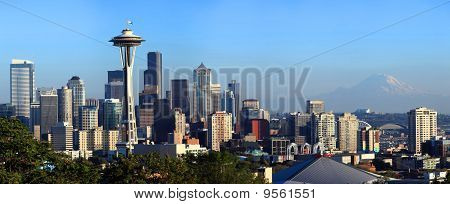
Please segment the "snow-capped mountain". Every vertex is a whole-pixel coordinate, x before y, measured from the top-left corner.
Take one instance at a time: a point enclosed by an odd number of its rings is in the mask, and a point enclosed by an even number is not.
[[[351,112],[358,108],[370,108],[378,112],[406,112],[417,107],[424,106],[435,109],[439,112],[450,113],[450,97],[426,93],[414,88],[406,83],[399,80],[392,76],[384,74],[377,74],[369,77],[354,86],[347,88],[339,88],[330,93],[320,95],[315,98],[325,99],[327,110],[332,110],[338,112]]]

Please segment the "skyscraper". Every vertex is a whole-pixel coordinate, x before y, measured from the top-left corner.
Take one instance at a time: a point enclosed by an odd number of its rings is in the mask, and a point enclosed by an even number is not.
[[[143,128],[149,126],[149,127],[153,127],[154,123],[154,118],[155,104],[157,103],[158,97],[156,87],[152,86],[145,86],[143,91],[139,94],[139,122],[138,126]]]
[[[155,104],[154,109],[154,124],[153,128],[154,132],[155,133],[153,137],[157,143],[165,143],[169,141],[168,134],[173,132],[174,126],[173,120],[171,116],[170,104],[168,100],[169,99],[158,99]]]
[[[72,126],[67,122],[59,122],[59,123],[51,128],[51,134],[52,136],[51,141],[53,148],[53,150],[58,151],[68,151],[73,150],[73,126]]]
[[[220,144],[228,141],[233,138],[232,137],[232,117],[230,113],[226,113],[226,112],[221,111],[210,115],[207,121],[208,121],[208,148],[214,151],[220,151]]]
[[[118,99],[121,101],[122,101],[124,88],[123,83],[123,71],[121,70],[117,70],[115,71],[108,71],[108,82],[109,83],[105,84],[105,99]]]
[[[193,98],[193,121],[196,122],[207,119],[207,116],[212,113],[211,100],[211,69],[209,69],[202,63],[198,68],[194,70],[193,75],[193,89],[194,93]]]
[[[40,120],[41,124],[40,130],[41,134],[41,139],[43,134],[49,134],[51,130],[51,127],[55,126],[57,124],[58,120],[58,96],[55,89],[50,91],[40,92],[40,106],[41,112],[40,110],[41,116]]]
[[[30,118],[30,104],[34,102],[35,98],[35,72],[34,63],[27,60],[23,60],[13,59],[10,65],[10,102],[15,108],[15,115],[21,117]]]
[[[424,107],[420,107],[409,111],[408,114],[408,126],[409,132],[408,137],[409,141],[408,146],[408,150],[412,153],[417,154],[421,154],[421,144],[431,139],[432,136],[437,136],[437,112],[433,110]]]
[[[156,89],[156,94],[158,94],[158,98],[162,98],[163,93],[162,84],[162,54],[159,52],[148,52],[147,57],[147,70],[144,71],[144,87],[146,86],[150,86]]]
[[[313,114],[313,121],[312,119],[313,125],[312,124],[313,129],[312,131],[313,135],[314,143],[320,143],[324,145],[325,149],[330,150],[335,150],[336,148],[336,130],[335,117],[333,113],[316,113],[318,114]]]
[[[226,111],[228,113],[232,114],[232,118],[233,126],[236,124],[237,118],[239,112],[236,112],[237,108],[236,109],[237,104],[237,100],[236,100],[234,92],[228,89],[223,92],[223,93],[221,105],[222,107],[222,111]],[[234,128],[236,127],[232,127]]]
[[[83,80],[82,80],[77,76],[73,76],[68,82],[67,84],[68,88],[72,90],[72,103],[73,103],[72,107],[73,113],[72,112],[73,121],[72,119],[74,129],[78,129],[80,125],[79,124],[79,115],[78,111],[80,106],[84,106],[86,97],[85,98],[86,93],[85,92],[85,85]]]
[[[185,115],[187,120],[190,120],[190,106],[189,87],[188,80],[186,79],[173,79],[175,80],[171,80],[171,92],[172,96],[171,98],[172,102],[171,104],[173,109],[177,108],[181,108],[182,111]]]
[[[321,113],[325,112],[325,106],[323,101],[315,100],[308,100],[307,103],[307,113],[313,114],[314,113]]]
[[[231,83],[228,84],[228,86],[227,90],[232,92],[232,94],[234,98],[234,114],[233,114],[234,119],[233,124],[235,124],[239,122],[239,118],[240,116],[239,114],[241,110],[241,104],[240,89],[240,85],[236,80],[232,80]],[[227,106],[230,106],[228,105],[233,103],[227,103]],[[230,112],[231,114],[231,111]]]
[[[94,129],[98,127],[98,108],[95,106],[80,106],[79,109],[79,120],[80,130],[90,130]]]
[[[339,150],[346,152],[355,153],[357,152],[358,144],[357,137],[358,139],[358,128],[359,122],[356,116],[349,113],[344,113],[343,115],[339,117],[338,122],[338,136]]]
[[[73,118],[72,113],[73,115],[72,104],[73,106],[72,99],[72,90],[67,87],[68,86],[63,86],[61,89],[57,89],[58,101],[58,122],[64,122],[68,123],[68,126],[72,126],[73,122]]]
[[[104,125],[103,123],[104,130],[120,130],[121,117],[122,111],[122,105],[119,99],[107,99],[104,101],[103,108],[104,113],[103,118],[103,119]]]
[[[221,85],[219,84],[211,84],[211,106],[212,110],[210,110],[214,113],[220,111],[221,111]]]

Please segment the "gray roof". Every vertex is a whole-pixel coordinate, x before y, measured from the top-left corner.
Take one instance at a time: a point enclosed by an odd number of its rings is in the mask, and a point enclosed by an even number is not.
[[[379,128],[379,129],[384,130],[400,130],[405,129],[407,128],[403,126],[398,124],[388,123],[389,124],[385,124],[380,127]]]
[[[296,184],[358,184],[371,183],[379,178],[379,176],[355,168],[342,163],[338,162],[326,157],[322,157],[316,158],[312,157],[312,158],[299,163],[290,168],[281,171],[273,175],[273,183]]]

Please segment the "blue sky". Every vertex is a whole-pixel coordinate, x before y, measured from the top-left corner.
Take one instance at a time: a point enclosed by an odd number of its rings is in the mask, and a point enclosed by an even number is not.
[[[104,44],[91,40],[0,3],[0,23],[2,27],[0,43],[0,103],[9,102],[9,64],[12,58],[33,60],[36,65],[36,82],[38,87],[61,87],[73,75],[78,75],[87,82],[87,97],[102,97],[107,70],[116,69],[119,65],[118,51],[107,45],[107,41],[124,27],[127,19],[132,19],[135,32],[147,40],[138,50],[137,56],[145,56],[145,52],[157,50],[163,53],[164,66],[169,69],[181,67],[197,67],[202,61],[210,68],[231,66],[236,67],[256,67],[263,69],[270,67],[286,67],[325,50],[443,2],[442,0],[388,0],[366,1],[349,0],[335,1],[328,0],[266,1],[122,1],[115,0],[107,1],[84,0],[76,1],[50,1],[8,0],[11,4],[106,43]],[[340,86],[350,86],[373,74],[384,73],[393,75],[417,88],[433,93],[448,94],[450,70],[450,4],[314,59],[304,64],[313,68],[304,92],[307,96],[331,91]],[[146,61],[137,60],[136,69],[144,69]]]

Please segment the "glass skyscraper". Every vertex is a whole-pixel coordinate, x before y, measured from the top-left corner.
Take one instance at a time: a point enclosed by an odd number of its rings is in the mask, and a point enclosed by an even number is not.
[[[104,103],[103,104],[103,122],[104,130],[120,130],[121,119],[122,111],[122,106],[121,102],[117,99],[105,99]]]
[[[10,65],[10,101],[11,105],[15,107],[15,116],[21,117],[30,118],[30,104],[35,101],[35,72],[34,63],[27,60],[23,60],[13,59]]]

